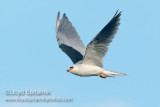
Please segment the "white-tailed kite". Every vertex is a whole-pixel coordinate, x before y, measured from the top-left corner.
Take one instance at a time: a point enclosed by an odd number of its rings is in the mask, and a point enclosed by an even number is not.
[[[71,23],[66,16],[65,12],[61,20],[59,19],[60,13],[58,12],[56,24],[56,36],[60,49],[68,55],[74,64],[74,65],[68,68],[67,71],[79,76],[99,76],[103,78],[110,77],[114,77],[114,75],[120,75],[122,76],[126,74],[114,72],[102,69],[103,65],[102,63],[102,59],[108,50],[109,43],[111,42],[118,29],[118,27],[120,24],[120,20],[121,12],[118,13],[118,9],[114,16],[106,26],[99,32],[87,46],[87,48],[86,49],[80,38],[74,27],[73,27]]]

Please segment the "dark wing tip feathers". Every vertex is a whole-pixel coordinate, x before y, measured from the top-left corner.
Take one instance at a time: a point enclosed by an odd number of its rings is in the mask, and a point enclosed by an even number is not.
[[[122,12],[121,10],[118,14],[118,10],[117,10],[114,16],[111,21],[115,19],[115,18],[119,20],[120,20],[120,17]]]
[[[120,9],[118,9],[115,14],[114,17],[116,16],[119,10]]]
[[[117,16],[119,16],[121,15],[122,11],[118,12],[120,13],[117,12],[120,10],[118,9],[115,14],[113,18]],[[118,13],[118,15],[116,14]]]
[[[121,13],[122,11],[118,13],[118,9],[115,14],[108,24],[99,32],[102,33],[108,32],[109,28],[111,30],[112,28],[112,31],[110,31],[111,34],[113,30],[114,31],[116,29],[118,29],[118,27],[120,24],[120,19]]]
[[[115,14],[109,23],[111,23],[113,21],[117,20],[117,24],[121,24],[118,22],[120,21],[120,17],[122,12],[121,10],[118,14],[118,9]]]
[[[113,17],[109,22],[98,34],[88,45],[96,41],[99,41],[100,42],[112,36],[112,40],[114,38],[114,34],[116,34],[118,29],[118,27],[120,24],[120,19],[121,13],[122,11],[118,13],[118,10],[117,10]],[[111,43],[111,40],[110,41]]]
[[[122,12],[121,10],[118,14],[118,10],[117,10],[114,16],[108,24],[109,24],[113,23],[112,24],[117,26],[114,27],[118,29],[119,24],[120,26],[120,17]]]

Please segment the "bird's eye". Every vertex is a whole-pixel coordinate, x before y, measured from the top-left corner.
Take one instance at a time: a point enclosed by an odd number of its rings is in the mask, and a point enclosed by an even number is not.
[[[72,66],[68,69],[72,70],[74,67]]]

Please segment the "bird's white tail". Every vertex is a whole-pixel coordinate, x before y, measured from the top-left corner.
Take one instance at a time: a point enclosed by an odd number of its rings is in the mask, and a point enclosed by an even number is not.
[[[115,75],[122,76],[126,76],[126,74],[114,72],[105,70],[102,72],[108,77],[114,77]]]

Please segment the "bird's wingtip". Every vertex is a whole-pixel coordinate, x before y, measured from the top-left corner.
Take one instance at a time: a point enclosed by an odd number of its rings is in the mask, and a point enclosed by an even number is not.
[[[119,10],[119,9],[118,9],[115,14],[114,16],[115,18],[117,14]]]
[[[58,21],[60,16],[60,11],[58,11],[57,18]]]
[[[60,19],[59,21],[60,13],[59,11],[58,11],[56,24],[56,32],[58,28],[58,27],[60,24]]]
[[[63,17],[66,17],[66,13],[65,14],[64,12]]]
[[[115,14],[114,17],[118,16],[117,15],[117,14],[119,15],[123,12],[121,11],[118,13],[119,9],[118,9]]]

